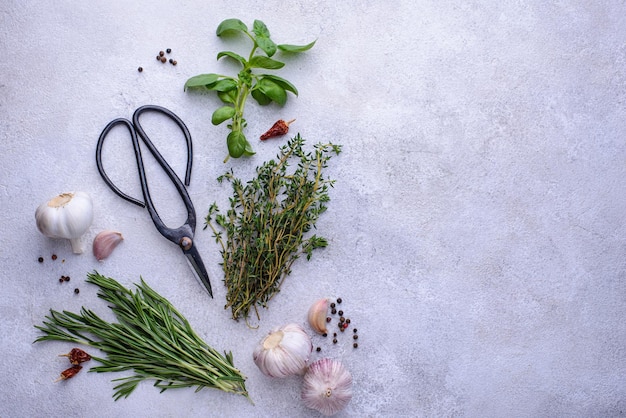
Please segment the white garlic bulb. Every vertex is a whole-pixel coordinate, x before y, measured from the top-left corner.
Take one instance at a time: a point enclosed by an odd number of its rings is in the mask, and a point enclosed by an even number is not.
[[[309,408],[314,409],[326,416],[331,416],[342,410],[350,401],[352,397],[352,377],[348,370],[339,361],[328,358],[323,358],[311,364],[305,375],[301,395],[304,404]]]
[[[267,376],[281,378],[304,373],[306,365],[313,348],[311,339],[300,325],[292,323],[272,330],[257,346],[254,350],[253,355],[253,359],[258,368]]]
[[[80,237],[87,231],[91,224],[93,219],[93,206],[91,198],[87,193],[81,192],[75,192],[71,193],[63,193],[48,201],[42,204],[37,208],[35,216],[38,229],[44,235],[51,238],[58,238],[69,239],[71,243],[73,252],[79,254],[83,252],[80,241]]]

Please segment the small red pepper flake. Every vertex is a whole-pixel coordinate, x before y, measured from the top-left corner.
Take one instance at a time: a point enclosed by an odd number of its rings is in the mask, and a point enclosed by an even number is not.
[[[59,356],[68,357],[71,364],[76,365],[91,360],[91,356],[89,354],[82,350],[78,348],[73,348],[69,353],[65,354],[62,354]]]
[[[274,123],[274,124],[267,132],[260,136],[260,140],[266,140],[277,136],[281,136],[287,134],[289,130],[289,125],[295,121],[295,118],[287,122],[281,119]]]
[[[73,365],[73,366],[63,371],[60,376],[55,382],[56,382],[69,379],[75,376],[82,368],[82,366],[78,365]]]

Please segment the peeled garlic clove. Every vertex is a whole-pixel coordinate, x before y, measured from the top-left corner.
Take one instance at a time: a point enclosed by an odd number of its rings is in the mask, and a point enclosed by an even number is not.
[[[114,231],[107,230],[101,232],[94,238],[93,245],[93,253],[97,260],[100,261],[106,259],[121,242],[124,239],[121,233]]]
[[[308,312],[308,320],[310,325],[317,333],[322,334],[327,333],[326,322],[329,304],[328,299],[324,298],[317,301],[311,306]]]
[[[267,376],[281,378],[294,375],[301,374],[305,371],[307,362],[312,350],[312,342],[309,336],[299,324],[288,324],[273,330],[258,344],[253,353],[253,359],[258,368]]]
[[[326,416],[331,416],[342,410],[350,401],[352,397],[352,377],[348,370],[339,361],[328,358],[323,358],[311,364],[308,369],[304,377],[303,385],[301,395],[304,404],[309,408],[314,409]]]

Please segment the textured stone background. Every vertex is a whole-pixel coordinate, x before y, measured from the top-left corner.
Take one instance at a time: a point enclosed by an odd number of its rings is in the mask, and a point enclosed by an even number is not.
[[[0,417],[253,416],[318,416],[299,401],[300,379],[270,380],[258,372],[251,359],[252,348],[270,328],[289,322],[306,323],[306,310],[318,296],[340,297],[360,334],[360,349],[353,350],[346,339],[336,346],[316,337],[324,355],[341,359],[354,375],[354,398],[341,416],[488,416],[622,416],[626,411],[626,238],[625,126],[626,72],[626,6],[624,2],[461,1],[160,1],[9,1],[0,4],[0,202],[2,206],[0,320]],[[99,178],[93,157],[99,132],[114,117],[128,117],[143,103],[169,107],[186,122],[194,138],[195,160],[190,192],[201,221],[212,201],[225,206],[231,190],[214,179],[228,169],[247,180],[256,166],[274,156],[284,139],[261,143],[254,139],[278,118],[297,118],[291,133],[300,132],[310,143],[329,140],[343,144],[344,151],[329,167],[328,174],[337,180],[328,211],[318,222],[318,232],[331,242],[309,262],[301,260],[254,330],[231,320],[225,310],[219,249],[200,221],[196,240],[214,282],[216,299],[210,300],[195,281],[180,252],[155,231],[147,212],[116,197]],[[247,386],[255,403],[217,391],[178,390],[161,394],[149,384],[142,385],[127,400],[112,401],[112,375],[82,373],[69,382],[52,383],[66,363],[56,356],[72,347],[64,343],[31,344],[38,334],[35,328],[50,308],[76,310],[84,305],[107,317],[108,311],[83,279],[93,268],[130,286],[141,277],[175,304],[209,345],[233,352],[236,365],[248,376]],[[284,108],[247,105],[248,133],[258,154],[224,164],[226,127],[212,127],[209,116],[218,103],[213,96],[183,93],[184,80],[196,74],[231,70],[214,58],[222,49],[247,53],[247,42],[225,42],[214,35],[218,23],[229,17],[264,20],[278,43],[318,43],[309,53],[290,59],[281,74],[301,90]],[[106,262],[98,263],[89,253],[73,256],[67,243],[44,238],[35,228],[34,208],[58,193],[73,190],[87,191],[95,199],[95,220],[84,240],[86,247],[102,229],[118,229],[127,239]],[[130,146],[121,135],[106,157],[112,176],[125,190],[140,194]],[[183,219],[175,193],[154,169],[153,194],[165,220],[173,224]],[[167,142],[169,126],[160,137],[164,154],[181,173],[185,158],[178,141]],[[154,54],[171,47],[179,65],[159,65]],[[71,275],[71,285],[58,285],[59,275]]]

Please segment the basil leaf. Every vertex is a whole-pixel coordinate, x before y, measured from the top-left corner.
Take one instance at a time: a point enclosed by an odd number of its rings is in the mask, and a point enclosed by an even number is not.
[[[233,131],[228,134],[227,139],[227,146],[229,151],[229,155],[234,158],[238,158],[241,157],[246,149],[248,142],[244,135],[241,131]]]
[[[298,53],[306,51],[312,48],[316,42],[317,41],[314,41],[306,45],[301,45],[281,44],[276,47],[283,52]]]
[[[246,145],[244,151],[244,155],[247,156],[251,156],[255,154],[255,152],[252,147],[250,143],[246,140]]]
[[[268,38],[270,37],[270,33],[265,23],[259,20],[254,20],[253,25],[253,30],[254,34],[258,37],[264,37]]]
[[[192,88],[203,87],[210,85],[214,83],[218,80],[220,76],[216,74],[211,73],[209,74],[202,74],[189,78],[186,82],[184,86],[184,91],[188,88]]]
[[[241,56],[233,52],[229,51],[222,51],[217,54],[217,60],[218,60],[224,56],[229,57],[237,61],[243,65],[241,66],[246,66],[246,60]]]
[[[271,99],[263,93],[257,88],[251,90],[251,94],[254,99],[262,106],[267,105],[271,103]]]
[[[258,46],[270,57],[274,55],[277,49],[276,45],[270,38],[270,33],[268,29],[264,23],[259,20],[255,20],[253,24],[253,31],[255,35],[255,40]]]
[[[286,90],[291,92],[295,95],[297,96],[298,95],[298,91],[294,85],[287,80],[278,76],[270,74],[263,74],[262,76],[263,78],[267,78],[273,81],[277,84],[284,88]]]
[[[236,100],[236,89],[235,89],[224,92],[217,92],[218,97],[219,97],[222,102],[230,104],[234,104]]]
[[[234,107],[228,106],[222,106],[214,111],[212,115],[211,121],[213,125],[218,125],[227,120],[232,118],[235,113]]]
[[[222,79],[211,85],[207,86],[208,89],[220,92],[224,92],[232,90],[236,88],[237,86],[237,82],[232,79],[228,78],[226,79]]]
[[[255,55],[250,61],[250,66],[254,68],[275,69],[279,69],[284,67],[285,63],[266,57],[259,55]]]
[[[228,32],[237,32],[237,31],[246,33],[248,30],[247,26],[239,19],[226,19],[220,23],[216,31],[217,36],[220,36]]]
[[[262,78],[257,85],[260,90],[264,94],[272,100],[282,106],[286,103],[287,97],[285,89],[278,84],[271,80],[267,78]]]

